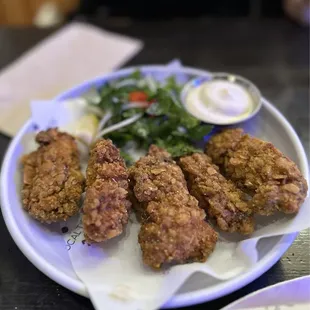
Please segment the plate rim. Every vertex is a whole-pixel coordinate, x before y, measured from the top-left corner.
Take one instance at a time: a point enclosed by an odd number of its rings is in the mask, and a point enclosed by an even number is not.
[[[240,298],[221,309],[222,310],[234,310],[239,309],[235,307],[241,304],[245,301],[251,299],[256,296],[262,293],[265,293],[273,289],[281,287],[287,285],[285,284],[289,284],[305,280],[305,279],[309,279],[310,281],[310,275],[306,275],[284,281],[271,285],[262,288],[256,291],[250,293]]]
[[[78,279],[74,279],[68,275],[59,272],[59,270],[39,255],[27,241],[19,230],[14,218],[10,212],[10,203],[8,199],[6,188],[8,170],[10,162],[11,155],[24,134],[31,125],[31,120],[29,119],[13,138],[5,154],[1,170],[1,205],[2,213],[7,228],[15,243],[33,265],[52,280],[72,291],[85,297],[89,297],[87,290],[83,282]],[[173,308],[201,303],[219,298],[243,287],[259,277],[276,263],[291,245],[297,236],[298,232],[292,234],[282,235],[281,239],[274,246],[273,250],[266,254],[264,258],[251,270],[235,278],[221,283],[213,288],[205,288],[195,291],[181,294],[173,296],[163,307],[166,308]],[[164,65],[140,65],[122,69],[111,73],[105,74],[83,82],[58,95],[55,99],[57,101],[70,96],[70,94],[98,83],[103,80],[116,78],[129,73],[138,68],[144,71],[164,71],[178,73],[176,72],[201,75],[210,75],[209,71],[190,67],[183,67],[176,69],[172,69]],[[282,123],[291,140],[296,147],[301,164],[301,168],[308,182],[308,163],[305,151],[295,131],[292,126],[280,111],[264,98],[262,98],[264,107]]]

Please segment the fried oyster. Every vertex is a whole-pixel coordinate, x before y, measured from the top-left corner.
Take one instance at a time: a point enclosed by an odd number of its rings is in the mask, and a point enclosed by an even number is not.
[[[214,219],[221,230],[231,232],[238,232],[244,234],[249,234],[253,232],[254,228],[254,222],[251,210],[243,194],[232,182],[225,179],[218,171],[217,166],[213,165],[210,158],[206,155],[202,153],[195,153],[181,158],[179,163],[187,179],[190,192],[199,202],[199,206],[205,210],[210,218]]]
[[[101,139],[96,142],[90,153],[90,157],[86,173],[86,184],[87,186],[85,199],[83,207],[83,220],[84,234],[87,242],[101,242],[110,239],[119,235],[123,232],[124,228],[128,221],[129,213],[131,204],[127,197],[128,195],[128,172],[123,159],[121,158],[119,150],[114,146],[111,140],[107,140]]]
[[[55,127],[38,133],[36,137],[36,141],[39,145],[39,149],[22,157],[23,171],[23,179],[22,200],[24,209],[33,217],[42,222],[48,223],[65,220],[77,213],[79,210],[79,204],[84,185],[84,178],[80,170],[79,156],[77,145],[73,137],[67,133],[59,132]]]
[[[295,163],[283,154],[271,143],[263,141],[245,134],[242,129],[229,129],[212,137],[208,143],[206,148],[206,152],[216,164],[219,164],[221,169],[226,177],[233,181],[237,187],[246,192],[252,196],[251,204],[254,212],[263,215],[271,215],[277,211],[280,211],[288,214],[297,212],[304,201],[307,194],[308,187],[306,181]]]
[[[169,153],[155,146],[151,146],[148,155],[140,159],[131,169],[130,174],[134,193],[136,201],[135,208],[142,220],[141,229],[139,233],[139,243],[141,247],[144,264],[156,269],[165,264],[175,264],[195,261],[204,262],[213,251],[217,240],[217,234],[205,221],[205,212],[199,208],[197,200],[189,194],[184,176],[180,168],[172,159]]]

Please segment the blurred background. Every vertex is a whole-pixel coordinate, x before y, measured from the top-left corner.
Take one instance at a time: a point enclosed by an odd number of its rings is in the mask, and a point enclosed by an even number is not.
[[[232,1],[228,0],[200,1],[186,1],[160,0],[149,2],[141,0],[34,0],[0,0],[0,25],[25,26],[35,25],[39,27],[53,26],[74,19],[90,20],[101,23],[105,20],[109,22],[124,22],[124,18],[131,19],[168,19],[174,17],[197,17],[202,16],[219,17],[239,17],[258,18],[263,17],[288,18],[302,25],[309,25],[309,0],[244,0]]]

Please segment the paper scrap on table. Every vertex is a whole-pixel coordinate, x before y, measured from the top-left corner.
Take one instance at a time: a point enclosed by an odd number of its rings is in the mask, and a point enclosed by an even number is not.
[[[85,285],[96,310],[110,309],[119,310],[123,309],[130,310],[149,310],[158,309],[166,303],[192,274],[199,271],[220,280],[226,280],[246,272],[258,262],[259,258],[256,246],[259,239],[261,238],[292,233],[309,228],[310,208],[309,209],[309,196],[297,216],[278,216],[258,219],[256,231],[252,234],[251,238],[243,240],[233,234],[220,233],[220,237],[215,250],[205,263],[193,263],[174,266],[165,271],[154,271],[144,265],[142,261],[140,247],[137,240],[140,226],[133,214],[124,234],[101,244],[89,246],[85,245],[81,219],[77,217],[71,219],[64,225],[69,228],[64,237],[72,265],[77,275]],[[49,124],[50,117],[44,113],[38,120],[39,116],[33,113],[33,123],[42,123],[42,118]],[[173,62],[169,68],[171,73],[179,67],[181,63]],[[181,75],[178,80],[182,80],[187,77]]]
[[[0,122],[0,130],[9,136],[14,136],[20,128],[31,116],[29,102],[34,99],[50,99],[62,92],[87,80],[112,71],[125,63],[141,50],[143,44],[141,41],[102,30],[93,26],[75,22],[64,27],[41,42],[10,65],[0,72],[0,105],[1,109]]]

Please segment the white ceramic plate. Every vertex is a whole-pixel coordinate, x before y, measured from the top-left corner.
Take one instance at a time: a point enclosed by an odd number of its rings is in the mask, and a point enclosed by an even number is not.
[[[299,278],[279,283],[265,288],[257,291],[246,296],[242,298],[222,309],[223,310],[234,310],[247,309],[264,310],[268,309],[287,310],[310,310],[310,276],[305,276]]]
[[[84,285],[77,277],[72,268],[64,243],[63,238],[57,225],[45,226],[33,220],[23,211],[20,199],[21,177],[19,160],[24,151],[22,141],[24,135],[33,131],[33,124],[29,120],[13,139],[6,154],[1,171],[1,197],[2,213],[9,231],[15,242],[24,254],[35,266],[49,277],[61,285],[77,293],[87,297],[88,293]],[[276,263],[293,242],[297,234],[288,235],[262,239],[258,242],[259,255],[259,261],[251,270],[233,279],[226,281],[219,281],[200,273],[192,275],[177,293],[164,307],[170,308],[184,306],[204,302],[218,298],[239,289],[257,278]],[[297,163],[304,175],[308,173],[307,159],[301,143],[292,127],[280,112],[273,107],[268,101],[264,99],[262,109],[256,117],[242,125],[247,131],[256,136],[270,141]],[[99,86],[107,80],[117,78],[128,75],[134,69],[128,68],[105,76],[96,78],[66,92],[57,97],[57,101],[79,96],[93,86]],[[185,74],[189,76],[208,75],[208,72],[191,68],[184,68],[168,72],[172,74]],[[167,71],[166,66],[141,66],[141,70],[154,76]]]

